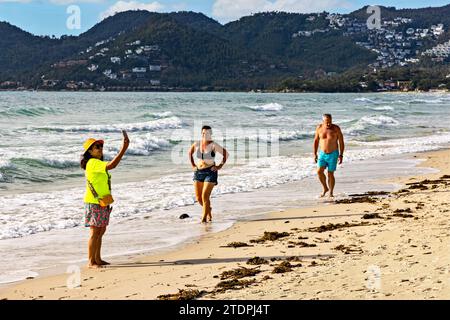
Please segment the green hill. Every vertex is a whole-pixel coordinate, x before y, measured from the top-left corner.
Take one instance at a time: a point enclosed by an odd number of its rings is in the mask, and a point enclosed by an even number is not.
[[[144,88],[194,90],[242,90],[277,87],[286,78],[291,84],[294,79],[314,79],[356,70],[362,72],[377,59],[377,54],[357,43],[368,37],[363,33],[354,33],[348,37],[348,26],[337,27],[331,24],[329,14],[325,12],[314,14],[301,14],[281,12],[268,12],[251,15],[223,25],[203,14],[187,11],[167,13],[157,13],[137,10],[118,13],[105,19],[78,36],[64,36],[59,39],[35,36],[5,22],[0,22],[0,66],[0,81],[18,81],[27,86],[50,89],[64,89],[69,81],[72,88],[78,88],[77,82],[83,82],[83,86],[95,89],[100,87],[115,88],[139,87]],[[427,27],[433,24],[444,23],[446,31],[439,39],[424,41],[423,48],[430,48],[438,42],[450,38],[448,27],[450,23],[450,5],[437,8],[409,9],[398,10],[390,7],[382,7],[382,19],[411,18],[411,23],[401,25],[401,29]],[[363,24],[368,16],[365,7],[346,15],[341,15],[347,22],[355,19]]]

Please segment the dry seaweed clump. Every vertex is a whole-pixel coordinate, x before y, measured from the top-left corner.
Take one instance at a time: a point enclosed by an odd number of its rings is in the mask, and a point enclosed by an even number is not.
[[[280,265],[275,266],[273,270],[272,269],[272,273],[282,273],[291,272],[293,268],[302,266],[302,264],[299,264],[293,265],[289,262],[288,261],[284,261],[279,264]]]
[[[216,286],[216,288],[215,292],[224,292],[227,290],[236,290],[244,288],[250,286],[250,285],[255,283],[255,279],[248,280],[244,280],[232,279],[233,280],[228,280],[219,282]]]
[[[397,209],[393,211],[395,213],[391,216],[406,218],[411,218],[415,217],[411,214],[412,212],[411,208],[407,208],[405,209]]]
[[[238,279],[246,277],[254,276],[259,273],[262,272],[256,268],[249,268],[241,267],[239,268],[222,272],[219,279],[223,280],[232,278],[233,279]]]
[[[288,242],[289,246],[287,247],[293,247],[297,246],[302,247],[315,247],[318,245],[314,244],[310,244],[302,241],[298,242],[292,241],[290,241]]]
[[[360,248],[356,247],[353,245],[348,246],[342,245],[340,245],[335,247],[332,249],[341,251],[345,254],[356,253],[361,253],[364,251]]]
[[[377,218],[382,219],[382,217],[378,214],[380,213],[367,213],[363,215],[362,218],[363,219],[373,219]]]
[[[339,224],[341,223],[336,224],[330,223],[326,225],[322,225],[318,227],[316,227],[308,228],[307,231],[312,232],[318,232],[320,233],[328,231],[350,227],[360,226],[364,226],[368,225],[368,222],[354,223],[350,223],[346,222],[343,224]]]
[[[373,196],[385,196],[390,194],[390,192],[386,191],[368,191],[368,192],[361,194],[349,194],[349,197],[356,197]]]
[[[258,257],[254,257],[247,260],[247,264],[252,265],[256,265],[267,264],[269,263],[266,259]]]
[[[240,242],[232,242],[230,243],[229,243],[225,246],[220,246],[223,247],[230,247],[234,248],[243,247],[251,247],[251,245],[246,244],[248,243]]]
[[[414,215],[410,214],[398,213],[394,213],[396,214],[391,215],[395,217],[408,218],[414,218]]]
[[[337,204],[341,204],[360,203],[375,203],[376,201],[377,200],[373,197],[369,196],[364,195],[366,196],[359,196],[346,199],[335,200],[335,203]]]
[[[204,291],[179,289],[179,292],[174,294],[159,295],[156,299],[163,300],[190,300],[195,299],[201,296],[207,292]]]
[[[266,241],[275,241],[281,238],[286,237],[290,235],[288,232],[269,232],[265,231],[263,236],[261,238],[254,240],[250,240],[251,243],[263,243]]]

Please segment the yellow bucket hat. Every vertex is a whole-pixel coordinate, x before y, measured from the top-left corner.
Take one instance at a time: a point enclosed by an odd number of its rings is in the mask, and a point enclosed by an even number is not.
[[[85,153],[94,143],[98,142],[103,145],[104,144],[104,140],[97,140],[93,138],[91,138],[87,139],[84,143],[83,146]]]

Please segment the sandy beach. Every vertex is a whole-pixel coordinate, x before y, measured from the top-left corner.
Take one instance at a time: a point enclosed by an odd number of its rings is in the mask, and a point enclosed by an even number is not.
[[[449,203],[450,165],[450,150],[442,150],[428,153],[420,153],[416,157],[428,159],[420,166],[437,168],[439,173],[422,176],[396,178],[391,181],[402,184],[403,188],[396,192],[353,196],[341,203],[328,203],[314,207],[274,212],[254,221],[240,221],[226,231],[208,235],[173,252],[136,258],[125,263],[118,264],[112,259],[112,266],[99,270],[81,269],[80,285],[70,289],[67,284],[76,283],[76,274],[65,274],[26,280],[0,290],[0,299],[176,299],[179,292],[186,298],[207,299],[448,299],[450,295],[450,282],[448,278],[450,259]]]

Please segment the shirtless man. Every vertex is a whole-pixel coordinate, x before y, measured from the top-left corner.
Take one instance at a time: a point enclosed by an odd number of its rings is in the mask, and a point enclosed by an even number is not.
[[[344,150],[344,142],[343,135],[339,126],[332,124],[332,118],[331,114],[323,114],[323,123],[317,126],[314,141],[314,159],[318,166],[317,172],[321,183],[323,187],[323,192],[320,197],[324,197],[329,190],[330,192],[329,197],[334,197],[333,193],[335,182],[334,171],[336,170],[337,162],[342,163]],[[328,187],[327,184],[326,177],[324,173],[326,167],[328,170]],[[317,155],[319,144],[320,146],[319,156]]]

